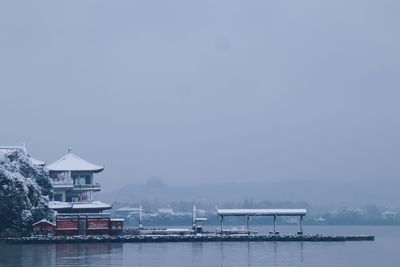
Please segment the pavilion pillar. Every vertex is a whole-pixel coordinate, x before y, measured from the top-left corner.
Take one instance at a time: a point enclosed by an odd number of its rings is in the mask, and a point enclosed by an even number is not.
[[[300,233],[303,233],[303,216],[300,216],[300,220],[299,225],[300,229]]]
[[[220,222],[220,226],[221,236],[223,233],[223,217],[221,214]]]
[[[274,235],[276,232],[276,221],[277,217],[278,216],[274,215],[273,229]]]
[[[140,205],[139,208],[139,228],[140,230],[143,229],[142,213],[142,205]]]
[[[193,205],[192,223],[192,230],[194,230],[194,233],[197,234],[197,224],[196,211],[196,207],[197,206]]]
[[[249,219],[250,219],[249,215],[246,215],[246,225],[247,233],[250,234],[249,227]]]

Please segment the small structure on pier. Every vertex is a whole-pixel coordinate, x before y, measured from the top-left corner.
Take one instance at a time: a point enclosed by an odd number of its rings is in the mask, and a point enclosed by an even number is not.
[[[33,224],[33,229],[34,235],[53,235],[55,232],[56,225],[53,223],[45,219],[43,219]]]
[[[298,234],[303,234],[303,217],[306,215],[307,211],[306,209],[217,209],[217,215],[220,216],[220,223],[221,221],[220,230],[221,234],[225,233],[224,232],[223,227],[223,220],[225,216],[242,216],[246,217],[246,229],[248,234],[250,233],[249,224],[250,216],[273,216],[274,220],[273,225],[273,234],[280,234],[276,230],[276,220],[278,216],[300,216],[299,226],[300,230],[299,230]]]

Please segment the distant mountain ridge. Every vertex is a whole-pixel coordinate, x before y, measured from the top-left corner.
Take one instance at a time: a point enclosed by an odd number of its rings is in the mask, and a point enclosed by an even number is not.
[[[331,207],[374,204],[381,205],[400,206],[400,200],[399,200],[396,187],[390,185],[393,183],[390,180],[384,181],[377,182],[373,181],[355,182],[309,181],[287,181],[256,183],[202,184],[190,186],[184,186],[168,185],[162,182],[157,184],[145,183],[131,184],[113,192],[99,194],[96,198],[110,202],[117,202],[132,203],[144,201],[157,201],[161,202],[182,201],[192,201],[208,203],[224,203],[228,202],[237,203],[241,202],[246,198],[250,198],[257,201],[265,200],[278,201],[306,202],[312,205]]]

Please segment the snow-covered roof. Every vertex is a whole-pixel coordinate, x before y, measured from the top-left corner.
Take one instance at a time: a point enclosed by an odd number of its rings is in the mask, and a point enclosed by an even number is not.
[[[91,208],[106,209],[110,209],[112,208],[110,204],[104,203],[100,201],[92,201],[94,202],[77,203],[73,203],[72,206],[73,209],[84,209]]]
[[[247,215],[252,216],[275,216],[273,215],[280,216],[302,216],[306,215],[307,211],[306,209],[217,209],[217,213],[218,215],[227,216],[243,216]]]
[[[52,209],[71,208],[72,207],[71,203],[56,201],[50,201],[49,204],[49,208]]]
[[[124,212],[139,211],[140,209],[141,208],[127,207],[120,207],[122,208],[118,208],[117,211],[120,212]]]
[[[57,225],[45,219],[43,219],[33,224],[33,226],[37,225],[41,223],[45,223],[49,224],[53,226],[55,226]]]
[[[73,154],[70,149],[67,154],[60,159],[48,165],[47,168],[51,171],[80,171],[101,172],[104,168],[104,167],[90,162],[85,160],[74,154]]]
[[[44,166],[46,163],[47,162],[36,159],[32,157],[30,157],[30,159],[32,162],[33,163],[38,166]]]
[[[100,201],[84,202],[66,202],[54,201],[50,201],[49,204],[49,208],[57,210],[58,209],[112,209],[111,205],[104,203]]]

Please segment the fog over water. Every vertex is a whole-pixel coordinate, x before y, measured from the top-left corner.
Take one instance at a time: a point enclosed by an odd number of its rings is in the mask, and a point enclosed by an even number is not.
[[[105,193],[158,176],[171,185],[188,185],[222,183],[265,183],[310,181],[311,190],[315,181],[317,185],[335,183],[351,187],[359,186],[370,192],[378,185],[381,197],[385,191],[400,186],[400,123],[400,68],[399,1],[146,1],[97,1],[28,1],[24,2],[0,1],[0,112],[1,116],[0,145],[18,145],[25,142],[28,150],[35,158],[51,162],[63,156],[70,145],[74,153],[86,159],[105,166],[105,171],[96,177]],[[370,194],[354,196],[374,201]]]

